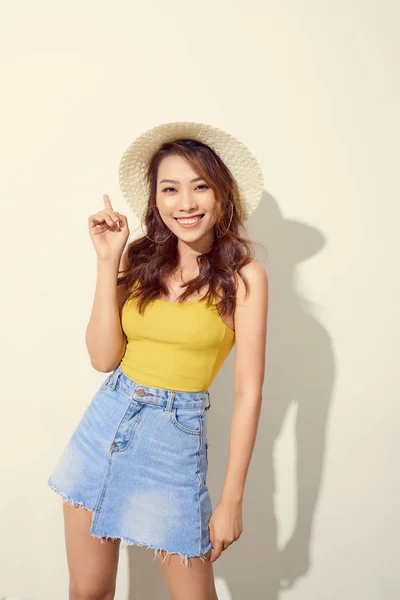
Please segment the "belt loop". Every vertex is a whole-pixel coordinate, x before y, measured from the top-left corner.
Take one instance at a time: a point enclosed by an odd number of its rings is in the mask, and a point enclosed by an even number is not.
[[[110,383],[109,387],[113,390],[115,389],[118,379],[122,372],[122,370],[117,367],[116,368],[112,374],[111,375]]]
[[[211,406],[210,395],[209,391],[207,390],[206,389],[208,404],[209,405],[205,406],[205,410],[209,410]]]
[[[171,412],[172,410],[174,398],[175,398],[175,393],[177,392],[170,390],[168,390],[168,397],[167,404],[165,410],[167,412]]]

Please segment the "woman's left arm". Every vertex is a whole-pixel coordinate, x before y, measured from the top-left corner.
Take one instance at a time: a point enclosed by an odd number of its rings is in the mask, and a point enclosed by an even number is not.
[[[210,537],[213,546],[212,563],[234,541],[242,534],[242,503],[246,478],[256,438],[261,408],[262,392],[265,370],[268,304],[268,275],[257,261],[253,261],[241,269],[243,274],[247,278],[249,289],[246,298],[244,282],[238,277],[237,304],[234,317],[235,325],[234,406],[231,421],[227,468],[222,492],[220,500],[212,515],[209,525]]]

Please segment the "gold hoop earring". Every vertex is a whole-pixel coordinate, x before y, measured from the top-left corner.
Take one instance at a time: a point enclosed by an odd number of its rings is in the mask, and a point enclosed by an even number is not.
[[[232,201],[230,202],[231,206],[231,213],[230,220],[228,226],[222,235],[219,235],[218,233],[218,229],[216,234],[218,238],[220,238],[224,236],[229,229],[233,217],[234,205]]]
[[[166,242],[172,234],[172,231],[170,231],[170,233],[167,237],[166,239],[160,241],[158,240],[154,240],[147,235],[148,234],[144,232],[143,227],[143,217],[147,212],[149,209],[153,209],[153,205],[149,205],[142,215],[142,217],[140,221],[140,227],[142,232],[144,236],[151,240],[152,242],[162,244]]]

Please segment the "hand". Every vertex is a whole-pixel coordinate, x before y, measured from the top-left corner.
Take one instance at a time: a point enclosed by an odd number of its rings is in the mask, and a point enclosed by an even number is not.
[[[104,260],[114,260],[119,261],[130,233],[126,217],[113,210],[108,194],[104,194],[103,197],[105,207],[101,211],[89,216],[88,220],[89,226],[89,233],[99,259]]]
[[[210,562],[217,560],[223,551],[227,549],[231,544],[239,538],[243,530],[242,521],[242,504],[228,501],[220,501],[213,513],[210,519],[209,524],[210,539],[213,547],[213,551],[210,558]]]

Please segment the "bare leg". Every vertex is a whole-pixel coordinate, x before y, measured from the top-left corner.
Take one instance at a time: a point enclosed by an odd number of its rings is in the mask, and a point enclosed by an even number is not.
[[[169,554],[165,559],[165,555],[161,557],[157,556],[157,562],[160,566],[169,595],[170,600],[218,600],[215,587],[213,569],[213,564],[209,562],[212,551],[212,548],[206,555],[206,560],[204,561],[197,557],[188,559],[188,566],[181,564],[181,557],[178,555]]]
[[[63,501],[65,539],[70,580],[69,595],[69,600],[110,600],[114,599],[120,544],[119,539],[113,541],[109,540],[105,543],[90,534],[90,529],[92,517],[92,512],[79,506],[72,506]]]

